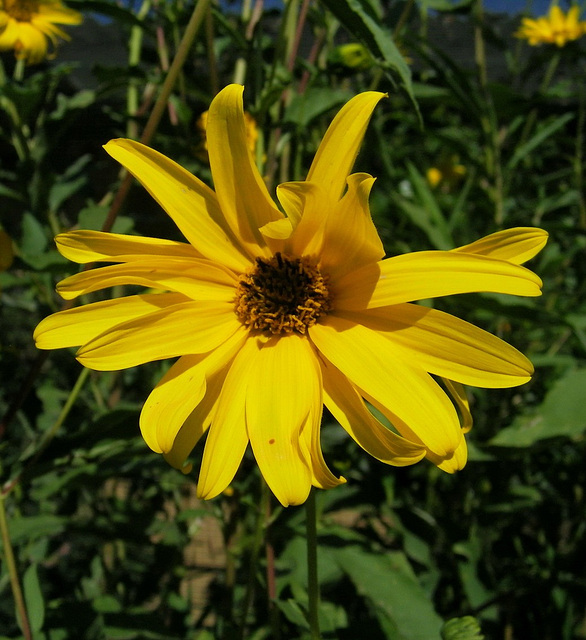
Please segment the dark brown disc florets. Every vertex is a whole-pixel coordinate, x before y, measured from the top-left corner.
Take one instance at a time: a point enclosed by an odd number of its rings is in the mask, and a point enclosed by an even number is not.
[[[331,309],[330,295],[327,286],[327,279],[320,271],[316,265],[307,258],[295,258],[276,253],[272,258],[256,258],[256,265],[250,272],[243,274],[237,287],[236,300],[236,314],[245,326],[253,330],[274,335],[290,334],[294,332],[304,334],[320,317]]]

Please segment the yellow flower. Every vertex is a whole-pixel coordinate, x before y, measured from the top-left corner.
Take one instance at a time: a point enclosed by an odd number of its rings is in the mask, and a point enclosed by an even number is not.
[[[457,156],[453,156],[439,161],[437,166],[429,168],[426,173],[427,180],[432,188],[436,188],[442,183],[448,191],[454,189],[460,182],[466,174],[466,166],[459,164]]]
[[[466,292],[493,292],[525,296],[540,296],[541,279],[520,265],[544,247],[547,233],[538,229],[516,229],[500,232],[454,251],[426,251],[387,258],[369,212],[368,198],[375,179],[364,172],[349,175],[372,112],[383,94],[369,91],[356,96],[341,109],[324,136],[305,181],[281,184],[276,192],[285,216],[271,198],[248,149],[240,85],[230,85],[220,92],[210,105],[207,132],[214,191],[164,155],[131,140],[111,140],[104,148],[139,180],[175,222],[189,243],[80,230],[57,235],[57,247],[66,258],[82,263],[101,261],[115,264],[72,275],[58,284],[58,292],[67,299],[116,285],[137,285],[162,291],[97,302],[48,316],[35,330],[36,345],[44,350],[82,345],[76,357],[85,366],[98,370],[117,370],[180,356],[147,398],[139,424],[147,444],[177,468],[182,468],[196,443],[207,432],[198,484],[198,496],[209,499],[227,489],[249,444],[265,479],[282,505],[303,503],[312,485],[329,489],[344,481],[328,470],[319,444],[323,404],[362,448],[379,460],[392,465],[410,465],[426,457],[449,473],[463,467],[467,459],[464,432],[470,427],[469,411],[462,384],[490,387],[512,387],[530,380],[533,365],[517,350],[492,335],[446,313],[412,303],[417,300]],[[368,410],[373,405],[393,427],[389,429]],[[432,376],[443,377],[447,394]],[[456,405],[464,418],[460,425]]]
[[[559,47],[563,47],[567,42],[576,40],[586,33],[586,22],[579,20],[580,10],[578,6],[572,6],[566,14],[556,5],[551,5],[547,16],[543,16],[536,19],[524,18],[515,36],[522,39],[526,39],[531,46],[536,46],[542,44],[555,44]]]
[[[0,0],[0,51],[14,49],[17,58],[24,59],[30,64],[38,63],[48,56],[48,39],[54,47],[58,38],[69,39],[68,35],[55,24],[79,24],[82,20],[81,14],[64,6],[60,0]]]

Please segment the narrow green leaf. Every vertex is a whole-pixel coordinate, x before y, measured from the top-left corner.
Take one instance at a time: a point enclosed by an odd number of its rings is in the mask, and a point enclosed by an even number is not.
[[[45,613],[45,608],[43,596],[40,586],[36,564],[31,564],[25,572],[23,578],[23,591],[30,625],[33,632],[37,633],[43,628]]]
[[[372,14],[372,9],[368,3],[363,0],[322,0],[322,4],[341,22],[344,27],[367,47],[373,56],[381,61],[382,67],[393,81],[395,76],[399,79],[399,84],[407,93],[418,112],[418,110],[412,87],[411,72],[402,55],[395,44],[391,33],[380,24]]]
[[[534,136],[524,144],[517,148],[511,159],[507,164],[508,169],[513,170],[517,164],[533,151],[548,138],[563,127],[568,122],[575,117],[573,113],[567,113],[538,130]]]

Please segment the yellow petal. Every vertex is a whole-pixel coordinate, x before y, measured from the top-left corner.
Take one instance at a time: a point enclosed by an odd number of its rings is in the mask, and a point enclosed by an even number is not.
[[[345,187],[347,178],[353,166],[374,108],[385,94],[370,91],[361,93],[350,100],[338,113],[330,125],[320,144],[308,173],[306,180],[317,183],[324,189],[328,202],[334,203],[340,198]]]
[[[55,237],[57,248],[61,254],[69,260],[83,264],[96,261],[119,262],[125,262],[137,260],[144,260],[148,257],[173,258],[202,258],[190,244],[161,239],[84,230],[79,230],[60,234]]]
[[[468,433],[471,429],[473,425],[473,420],[466,392],[462,384],[448,379],[442,378],[442,382],[446,388],[450,396],[458,408],[460,415],[462,433]]]
[[[199,355],[182,356],[169,370],[153,390],[144,404],[140,418],[140,425],[143,436],[148,446],[156,452],[167,452],[171,450],[176,436],[186,419],[194,410],[206,393],[207,379],[225,367],[245,341],[247,332],[242,328],[211,352]]]
[[[246,425],[245,411],[247,387],[252,362],[256,356],[259,348],[257,338],[250,337],[245,343],[234,359],[224,381],[208,433],[205,445],[197,489],[198,498],[211,499],[223,491],[231,482],[239,466],[249,441]]]
[[[322,489],[330,489],[346,482],[345,478],[335,476],[328,467],[323,456],[321,445],[320,433],[323,410],[322,387],[323,387],[321,369],[317,358],[313,358],[313,364],[319,384],[312,387],[314,397],[311,403],[311,410],[301,430],[300,445],[302,452],[302,457],[309,462],[312,479],[312,485]]]
[[[208,378],[206,386],[206,391],[204,396],[197,406],[182,424],[170,450],[163,453],[164,458],[170,465],[184,473],[189,473],[192,469],[192,464],[186,464],[187,459],[196,445],[208,429],[212,419],[226,374],[225,369]]]
[[[447,313],[414,304],[403,304],[363,311],[337,312],[340,316],[377,332],[405,351],[403,357],[408,361],[416,361],[420,367],[433,374],[473,386],[489,388],[503,388],[516,386],[528,382],[533,372],[533,367],[530,361],[515,348],[493,335]]]
[[[432,454],[428,454],[427,458],[442,470],[448,473],[454,473],[464,468],[467,461],[467,446],[466,439],[462,438],[460,443],[453,456],[445,459],[438,458]]]
[[[386,306],[435,297],[472,292],[489,292],[523,296],[537,296],[541,294],[542,283],[538,276],[523,267],[507,262],[479,255],[446,251],[425,251],[406,254],[386,259],[373,265],[368,265],[348,274],[333,285],[335,308],[346,309],[360,309]]]
[[[46,4],[40,3],[36,10],[38,14],[37,20],[41,20],[46,22],[75,25],[82,23],[83,18],[82,14],[59,3],[52,2]]]
[[[320,419],[316,419],[310,414],[302,428],[299,441],[302,454],[302,458],[308,461],[310,468],[312,485],[321,489],[330,489],[345,483],[345,478],[335,476],[326,464],[321,447],[320,434],[321,411],[319,411]]]
[[[311,486],[312,474],[299,442],[301,430],[311,412],[317,409],[315,405],[317,398],[321,407],[321,385],[315,361],[316,357],[307,339],[293,334],[285,337],[274,338],[263,341],[251,364],[246,393],[246,422],[251,445],[262,475],[274,494],[283,506],[301,504],[307,499]]]
[[[190,300],[183,295],[174,293],[170,294],[147,294],[102,301],[63,311],[53,314],[42,320],[36,328],[33,335],[38,349],[53,349],[77,346],[84,344],[106,331],[123,322],[146,315],[158,309],[161,309]]]
[[[324,322],[310,327],[309,332],[311,339],[321,353],[365,395],[386,408],[391,416],[391,421],[401,434],[411,439],[411,434],[403,433],[401,422],[406,424],[422,443],[440,457],[450,456],[459,444],[462,436],[457,415],[453,406],[446,395],[433,380],[415,361],[405,362],[403,350],[398,351],[388,339],[369,329],[334,315],[328,315]]]
[[[456,248],[452,251],[481,255],[518,264],[522,264],[529,260],[542,250],[548,239],[548,233],[542,229],[530,227],[526,228],[520,227],[500,231],[487,236],[467,245]]]
[[[202,182],[179,165],[165,156],[146,146],[130,140],[118,139],[109,142],[103,147],[108,153],[134,175],[174,221],[186,238],[200,254],[239,272],[244,271],[250,264],[240,249],[240,245],[226,223],[214,192]]]
[[[64,299],[72,299],[80,295],[119,285],[136,285],[155,289],[175,291],[194,299],[226,301],[233,299],[236,282],[235,276],[229,271],[206,260],[188,260],[165,258],[152,258],[142,261],[138,260],[128,263],[108,266],[82,272],[66,278],[57,285],[57,291]]]
[[[42,61],[47,55],[48,44],[45,36],[40,30],[29,23],[23,22],[17,22],[10,20],[4,31],[0,36],[0,48],[15,48],[16,57],[25,59],[28,64],[36,64]]]
[[[323,231],[327,217],[328,205],[324,192],[320,185],[309,182],[289,182],[278,186],[278,196],[287,214],[292,214],[292,220],[296,221],[293,232],[285,245],[285,251],[293,255],[318,256],[321,252],[323,241]]]
[[[205,353],[214,349],[230,338],[241,326],[234,313],[232,304],[225,304],[214,302],[186,302],[119,324],[87,343],[78,351],[77,358],[84,366],[98,370],[118,370],[157,360],[192,354]]]
[[[336,207],[327,217],[324,236],[321,266],[332,278],[338,278],[351,270],[357,269],[365,265],[377,262],[384,257],[385,251],[370,214],[368,198],[375,179],[367,174],[353,174],[348,179],[348,190]]]
[[[265,240],[260,230],[265,224],[284,218],[273,202],[254,162],[247,140],[242,98],[243,87],[239,85],[228,85],[214,98],[209,109],[206,129],[209,158],[216,194],[227,224],[251,256],[269,255]]]
[[[346,377],[330,363],[322,359],[324,382],[324,402],[330,412],[351,437],[369,454],[380,461],[395,466],[404,466],[413,464],[421,460],[426,455],[426,449],[420,444],[414,443],[393,432],[382,424],[367,408],[362,398]]]

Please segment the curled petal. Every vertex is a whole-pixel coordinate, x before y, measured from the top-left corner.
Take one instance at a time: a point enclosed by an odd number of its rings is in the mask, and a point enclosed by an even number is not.
[[[404,436],[419,442],[442,458],[450,457],[458,446],[462,437],[458,419],[452,403],[431,377],[415,363],[405,361],[404,350],[397,350],[390,340],[368,328],[332,314],[322,323],[310,327],[310,336],[319,351],[343,374],[348,378],[364,397],[371,398],[388,412],[391,421]],[[409,432],[403,432],[402,424],[408,425]]]
[[[419,443],[415,443],[395,433],[385,426],[369,411],[360,395],[345,376],[330,363],[321,359],[324,379],[324,402],[334,417],[353,439],[369,454],[380,461],[395,466],[404,466],[413,464],[421,460],[426,454],[426,448]]]
[[[245,341],[246,337],[245,331],[241,328],[224,343],[212,351],[204,354],[183,356],[172,366],[150,394],[143,407],[140,419],[141,430],[146,443],[156,452],[169,452],[182,425],[198,405],[206,393],[207,379],[225,367]]]
[[[247,388],[252,363],[258,352],[259,347],[256,338],[249,338],[235,357],[227,373],[213,414],[205,445],[197,489],[198,498],[211,499],[226,489],[232,480],[240,464],[249,441],[245,415]]]
[[[454,473],[464,468],[467,461],[467,452],[468,450],[465,438],[462,438],[458,447],[452,456],[446,459],[439,458],[432,453],[428,452],[427,458],[440,469],[448,473]]]
[[[468,433],[471,429],[473,425],[473,420],[467,395],[463,385],[457,382],[443,378],[442,377],[442,382],[446,388],[450,396],[455,403],[459,411],[461,418],[461,426],[463,433]]]
[[[269,223],[283,218],[283,214],[279,211],[273,202],[253,160],[247,139],[242,98],[243,86],[233,84],[228,86],[218,93],[209,107],[206,131],[210,165],[217,197],[226,221],[233,234],[241,243],[252,257],[268,255],[268,249],[260,228]]]
[[[375,107],[386,94],[370,91],[359,94],[346,103],[337,114],[325,134],[317,151],[307,176],[306,180],[320,185],[325,191],[327,201],[330,205],[339,200],[346,185],[346,180],[351,171],[366,131],[370,118]]]
[[[218,400],[227,370],[223,370],[207,378],[206,391],[204,397],[182,424],[169,451],[163,453],[163,457],[170,465],[186,474],[191,472],[193,465],[186,461],[196,445],[206,432],[217,407]]]
[[[328,214],[323,235],[323,245],[321,257],[321,266],[333,278],[339,278],[350,270],[355,270],[365,265],[375,263],[383,258],[385,254],[384,248],[371,217],[368,202],[370,191],[375,181],[373,177],[367,174],[353,174],[348,179],[348,190],[341,200]]]

